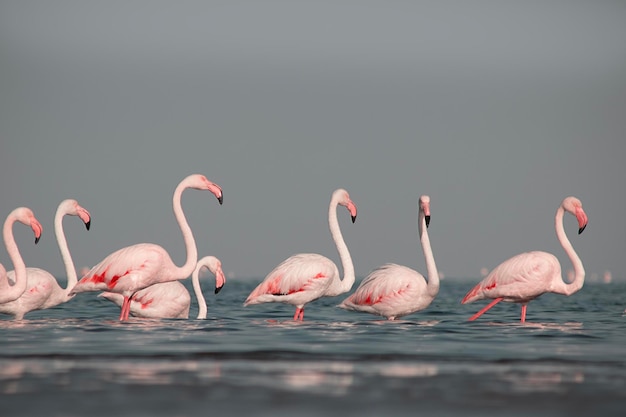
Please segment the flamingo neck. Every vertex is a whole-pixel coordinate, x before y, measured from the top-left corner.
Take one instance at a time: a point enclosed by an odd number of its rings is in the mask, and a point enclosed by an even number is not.
[[[56,213],[54,222],[55,234],[64,264],[67,278],[67,283],[64,289],[64,293],[66,297],[69,297],[69,293],[76,284],[77,282],[77,274],[67,243],[63,227],[63,218],[68,212],[59,208]]]
[[[331,235],[336,245],[341,261],[344,274],[343,279],[339,280],[334,280],[326,293],[329,296],[334,296],[342,294],[349,291],[352,287],[355,281],[355,275],[353,263],[350,253],[342,235],[337,217],[337,210],[338,200],[332,199],[329,208],[328,219]]]
[[[191,229],[187,221],[182,208],[181,201],[183,191],[189,187],[184,180],[176,187],[173,197],[173,208],[176,219],[182,232],[186,249],[187,255],[185,263],[180,267],[176,267],[173,274],[173,279],[184,279],[190,276],[196,266],[198,253],[194,237]]]
[[[422,248],[426,263],[428,279],[427,287],[427,291],[430,296],[434,298],[438,293],[440,285],[439,276],[432,251],[427,229],[424,212],[420,209],[418,219],[418,227],[420,238]]]
[[[192,276],[192,283],[193,287],[197,300],[199,309],[197,319],[206,319],[207,313],[207,308],[205,299],[202,292],[199,280],[199,274],[202,267],[195,270]]]
[[[565,283],[561,278],[562,286],[561,291],[557,292],[567,295],[570,295],[580,290],[584,284],[585,272],[584,267],[581,260],[575,251],[566,234],[564,229],[563,220],[565,211],[562,205],[557,210],[555,218],[555,226],[557,237],[563,248],[573,264],[575,275],[574,280],[570,283]]]
[[[7,288],[3,290],[0,296],[0,303],[5,303],[19,298],[24,292],[27,286],[26,267],[15,241],[13,233],[13,225],[17,220],[16,216],[12,213],[11,213],[4,223],[3,232],[3,237],[6,248],[14,267],[15,275],[15,283],[11,286],[7,278]]]

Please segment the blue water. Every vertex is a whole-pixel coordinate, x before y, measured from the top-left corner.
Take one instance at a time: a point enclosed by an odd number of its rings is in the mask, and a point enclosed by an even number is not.
[[[81,294],[63,306],[28,314],[24,321],[13,321],[6,315],[0,323],[0,416],[266,416],[397,416],[402,415],[465,416],[626,416],[626,284],[586,284],[580,292],[570,297],[547,294],[529,304],[526,326],[519,323],[520,306],[500,303],[474,323],[465,320],[486,303],[458,304],[474,281],[445,279],[438,297],[428,309],[391,323],[367,314],[345,311],[334,307],[343,297],[323,299],[306,306],[304,323],[290,321],[295,309],[288,305],[271,304],[242,307],[243,301],[259,280],[230,280],[216,297],[208,287],[205,292],[209,305],[208,320],[134,320],[118,323],[119,308],[91,293]],[[198,314],[194,301],[190,316]]]

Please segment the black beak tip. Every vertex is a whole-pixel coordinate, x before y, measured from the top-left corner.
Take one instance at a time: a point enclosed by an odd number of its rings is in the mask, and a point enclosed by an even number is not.
[[[224,286],[219,286],[221,287],[216,287],[215,290],[215,294],[218,294],[221,290],[223,287]]]
[[[40,236],[39,236],[35,238],[35,244],[37,244],[39,242],[40,238]]]
[[[578,234],[580,234],[585,230],[586,226],[585,224],[584,227],[583,225],[580,229],[579,227]]]
[[[356,217],[356,215],[352,216],[351,217],[352,223],[355,223]]]
[[[220,195],[220,197],[218,197],[218,201],[221,206],[223,203],[223,195]]]
[[[425,216],[425,219],[426,227],[429,227],[430,221],[431,216],[430,215],[426,215],[428,216]]]
[[[91,220],[90,220],[86,222],[85,225],[87,230],[90,230]]]

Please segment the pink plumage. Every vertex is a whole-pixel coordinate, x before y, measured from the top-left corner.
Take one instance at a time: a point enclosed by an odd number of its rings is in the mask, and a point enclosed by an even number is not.
[[[27,276],[26,288],[20,297],[10,302],[0,305],[0,312],[13,315],[18,320],[22,319],[26,313],[36,310],[47,309],[69,301],[73,297],[68,294],[77,281],[76,271],[68,248],[62,224],[63,217],[67,215],[78,216],[89,230],[91,219],[90,213],[71,198],[60,202],[55,215],[55,233],[57,241],[66,269],[67,280],[66,287],[62,288],[55,277],[47,271],[39,268],[26,268]],[[15,280],[15,271],[9,271],[8,276],[10,280]]]
[[[334,191],[330,201],[328,218],[331,234],[338,250],[344,271],[344,278],[341,279],[339,271],[334,262],[322,255],[310,253],[297,254],[290,257],[281,263],[268,274],[265,278],[250,294],[244,302],[244,306],[261,303],[276,302],[291,304],[296,306],[294,320],[303,320],[304,312],[304,305],[323,296],[334,296],[349,291],[355,281],[354,268],[350,254],[341,234],[337,219],[336,208],[339,205],[346,207],[350,213],[354,223],[357,213],[356,205],[352,202],[347,191],[340,189]]]
[[[573,282],[567,284],[563,281],[560,263],[555,256],[547,252],[535,251],[519,254],[505,261],[492,270],[487,276],[466,294],[462,301],[463,304],[484,299],[492,299],[492,302],[472,316],[469,320],[475,320],[500,301],[520,303],[522,307],[520,322],[524,323],[526,318],[526,310],[528,302],[547,292],[570,295],[578,291],[583,286],[585,274],[582,262],[574,250],[564,231],[563,222],[564,213],[568,212],[576,217],[579,225],[579,235],[585,228],[588,221],[587,216],[582,207],[582,203],[576,197],[568,197],[563,200],[556,213],[555,220],[555,228],[558,239],[574,266],[575,278]]]
[[[152,285],[136,292],[130,299],[130,314],[135,317],[150,318],[188,318],[191,302],[190,294],[184,285],[179,281],[171,281]],[[199,307],[198,319],[206,319],[206,303],[199,284],[199,270],[206,266],[215,276],[216,280],[215,293],[217,294],[225,284],[225,277],[222,270],[220,261],[211,255],[201,259],[192,273],[192,280]],[[100,296],[109,300],[121,307],[124,301],[123,295],[112,292],[103,292]]]
[[[420,273],[405,266],[389,263],[375,269],[363,280],[355,292],[344,300],[338,307],[383,316],[390,320],[424,309],[429,306],[438,293],[439,287],[439,279],[427,231],[430,220],[430,196],[422,195],[419,200],[418,209],[418,228],[423,251],[426,261],[428,273],[428,283]]]
[[[124,295],[124,301],[120,315],[120,320],[127,320],[130,312],[130,299],[135,292],[154,284],[187,278],[192,272],[197,262],[197,250],[194,238],[183,212],[181,205],[181,197],[184,190],[190,188],[201,190],[207,190],[214,194],[221,205],[223,197],[221,188],[202,175],[196,174],[187,177],[180,182],[174,191],[173,200],[174,214],[183,234],[187,253],[186,263],[181,267],[175,265],[167,252],[160,246],[148,243],[143,243],[123,248],[111,254],[93,268],[74,286],[72,293],[91,291],[106,291],[118,293]]]

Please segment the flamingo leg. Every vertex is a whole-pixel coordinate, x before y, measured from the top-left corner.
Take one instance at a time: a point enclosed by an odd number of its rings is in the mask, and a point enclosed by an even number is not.
[[[522,304],[521,309],[521,323],[525,323],[526,315],[526,310],[527,306],[526,304]]]
[[[128,318],[130,307],[130,297],[126,296],[124,296],[124,300],[122,306],[120,315],[119,320],[122,321],[127,320]]]
[[[303,321],[304,313],[304,308],[297,307],[294,316],[294,321]]]
[[[468,321],[473,321],[479,317],[499,302],[504,298],[496,298],[490,303],[486,306],[480,310],[468,319]]]
[[[128,320],[131,307],[131,303],[130,300],[129,300],[127,308],[125,312],[124,320],[126,321]]]

